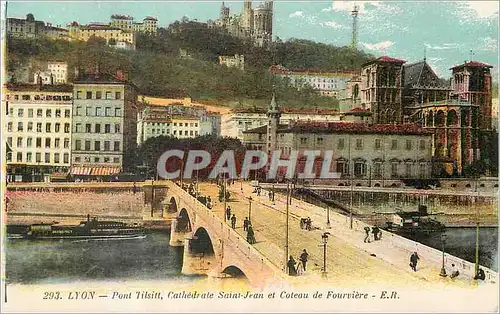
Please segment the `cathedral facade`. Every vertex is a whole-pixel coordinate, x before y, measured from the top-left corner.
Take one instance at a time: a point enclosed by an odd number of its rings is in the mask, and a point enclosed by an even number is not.
[[[265,1],[255,8],[252,8],[252,0],[245,0],[242,13],[238,15],[231,15],[229,7],[225,6],[224,1],[222,4],[219,18],[213,23],[217,26],[223,28],[234,36],[251,39],[257,46],[263,46],[272,42],[273,20],[273,1]]]

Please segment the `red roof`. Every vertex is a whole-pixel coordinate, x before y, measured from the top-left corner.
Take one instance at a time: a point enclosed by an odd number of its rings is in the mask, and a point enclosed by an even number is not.
[[[148,16],[142,20],[152,20],[157,21],[157,19],[153,17],[149,16]]]
[[[386,56],[382,56],[378,58],[377,57],[376,61],[391,62],[398,63],[404,63],[407,61],[405,60],[393,58]]]
[[[462,67],[485,67],[492,68],[492,66],[485,63],[480,62],[476,61],[468,61],[470,62],[466,62],[460,65],[455,66],[449,69],[451,69],[451,70]]]
[[[297,122],[286,130],[281,132],[312,133],[346,133],[369,134],[391,134],[414,135],[424,135],[433,133],[431,130],[425,129],[416,124],[384,124],[372,125],[365,123],[341,122]]]

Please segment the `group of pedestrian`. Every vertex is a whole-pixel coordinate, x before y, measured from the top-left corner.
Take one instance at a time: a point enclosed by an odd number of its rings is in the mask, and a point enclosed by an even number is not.
[[[259,196],[261,195],[261,191],[263,189],[259,186],[256,186],[258,187],[255,187],[253,193],[256,193],[258,197]]]
[[[274,202],[275,198],[275,194],[274,189],[273,191],[269,191],[268,194],[269,200]]]
[[[382,234],[381,230],[377,227],[375,226],[371,228],[369,226],[365,226],[367,227],[364,227],[365,235],[364,241],[365,243],[369,243],[371,242],[370,235],[370,231],[373,235],[374,241],[377,241],[381,239],[382,238]]]
[[[301,229],[305,229],[309,231],[312,230],[312,221],[310,217],[306,217],[308,218],[301,218],[300,223],[300,225]]]
[[[306,267],[309,255],[306,250],[304,248],[301,254],[298,258],[300,262],[298,265],[292,255],[290,255],[287,264],[288,275],[293,276],[301,275],[302,274],[306,271]]]

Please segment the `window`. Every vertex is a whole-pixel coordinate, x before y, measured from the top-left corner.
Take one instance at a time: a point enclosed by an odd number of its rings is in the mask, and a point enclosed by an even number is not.
[[[362,149],[363,147],[363,143],[362,139],[356,139],[356,149]]]
[[[42,132],[42,123],[37,123],[37,132]]]
[[[193,131],[191,129],[190,134],[190,136],[193,136]]]
[[[339,160],[341,161],[337,161],[337,167],[336,172],[340,173],[343,175],[348,175],[349,173],[349,164],[348,162],[344,160]]]
[[[397,177],[398,175],[398,163],[396,162],[392,162],[391,165],[391,176],[393,177]]]
[[[70,133],[70,125],[69,123],[65,123],[64,128],[64,133]]]
[[[86,99],[92,99],[92,92],[91,91],[87,91],[86,94]]]
[[[426,146],[426,141],[424,140],[420,140],[419,142],[419,146],[420,150],[425,150]]]
[[[12,137],[8,137],[7,139],[7,143],[11,148],[12,146]]]
[[[22,95],[22,100],[30,100],[30,95]]]
[[[51,123],[46,123],[46,132],[49,133],[51,132]]]
[[[81,162],[81,157],[75,157],[74,160],[76,163]]]
[[[345,145],[345,142],[343,138],[340,138],[339,140],[338,138],[337,149],[343,149]]]
[[[110,158],[108,157],[104,157],[103,159],[104,163],[109,163],[110,162]]]
[[[376,150],[380,150],[381,146],[381,140],[379,139],[375,139],[375,148]]]
[[[85,127],[85,132],[87,133],[91,133],[91,124],[86,124]]]
[[[41,162],[41,153],[37,152],[36,155],[36,162]]]
[[[43,110],[41,109],[37,109],[37,117],[42,117],[43,113]]]
[[[118,141],[114,141],[114,151],[120,151],[120,142]]]
[[[6,160],[7,162],[11,162],[12,160],[12,152],[8,152],[6,155]]]
[[[104,132],[106,133],[110,133],[110,124],[105,124],[105,127]]]
[[[80,149],[81,151],[81,140],[75,140],[75,150],[79,151]]]
[[[22,162],[22,152],[18,152],[17,155],[17,162]]]
[[[96,124],[95,127],[95,133],[100,133],[101,131],[101,124]]]
[[[27,146],[28,148],[32,147],[32,139],[33,138],[29,137],[27,139]]]
[[[26,162],[32,162],[32,153],[30,152],[28,152],[26,156]]]
[[[63,163],[69,163],[69,153],[64,153],[63,158]]]
[[[69,109],[65,109],[65,114],[63,115],[67,118],[69,118],[71,116],[70,111]]]
[[[55,123],[55,128],[54,132],[58,133],[59,131],[60,133],[60,123]]]
[[[120,163],[120,161],[119,157],[114,157],[113,159],[113,163]]]
[[[115,92],[115,99],[117,100],[121,99],[121,92]]]
[[[106,107],[105,110],[105,116],[111,116],[112,112],[111,107]]]
[[[18,109],[18,117],[23,117],[24,115],[24,109],[20,109],[22,108]]]
[[[95,141],[94,144],[94,150],[96,151],[100,151],[100,141]]]
[[[106,91],[105,95],[106,99],[107,100],[111,100],[111,92],[110,91]]]
[[[364,162],[358,161],[354,163],[354,175],[357,177],[364,177],[366,174],[366,165]]]
[[[56,148],[60,148],[60,139],[58,138],[57,137],[54,141],[54,147]]]
[[[76,99],[82,99],[82,92],[81,91],[77,91],[76,95]]]
[[[382,169],[381,165],[382,166],[380,162],[376,162],[378,163],[374,163],[373,167],[374,171],[374,176],[375,178],[379,178],[382,177]]]
[[[14,111],[13,108],[9,108],[9,116],[12,117],[13,117],[14,113],[12,112]]]
[[[51,140],[50,138],[46,138],[45,141],[45,148],[50,148],[51,146]]]
[[[75,132],[78,133],[82,132],[82,128],[81,130],[82,126],[81,123],[76,123],[75,128]]]
[[[420,163],[419,168],[419,174],[421,178],[427,177],[426,176],[427,171],[426,168],[426,164],[424,163]]]
[[[46,117],[52,117],[51,113],[51,109],[46,109]]]
[[[177,123],[175,122],[172,124],[175,126],[177,126]]]
[[[22,122],[18,122],[18,125],[17,130],[22,132],[23,130],[23,123]]]
[[[115,108],[115,116],[120,117],[121,115],[121,108]]]
[[[98,157],[94,157],[94,162],[96,163],[100,162],[100,158]]]
[[[96,99],[101,99],[102,97],[102,92],[100,91],[96,91]]]
[[[28,117],[32,118],[34,113],[34,110],[32,109],[28,109]]]
[[[90,142],[91,141],[87,140],[85,142],[85,151],[90,151]]]
[[[406,150],[411,150],[412,146],[412,141],[410,140],[406,140],[406,144],[405,146]]]
[[[42,139],[39,137],[37,137],[36,140],[36,148],[41,148],[42,144],[40,143],[42,143]]]
[[[64,148],[69,148],[69,138],[64,138]]]
[[[300,140],[301,145],[302,144],[306,144],[307,142],[307,137],[301,137]]]
[[[7,129],[8,132],[12,132],[13,127],[13,123],[12,122],[8,122]]]
[[[92,108],[90,107],[86,107],[86,116],[92,116]]]
[[[50,163],[50,153],[45,153],[45,163]]]
[[[76,107],[75,117],[76,116],[81,116],[81,112],[82,108],[80,107]]]
[[[95,112],[95,116],[102,116],[102,108],[100,107],[96,107]]]
[[[60,158],[60,154],[58,153],[54,153],[54,163],[59,163],[60,161],[59,156]]]
[[[412,174],[412,164],[410,163],[406,163],[405,166],[405,175],[407,178],[411,178]]]
[[[17,140],[17,147],[22,147],[23,143],[23,139],[22,137],[18,137]]]
[[[110,151],[110,141],[104,141],[104,151]]]
[[[120,128],[121,130],[120,125],[121,124],[115,124],[114,129],[115,127],[115,133],[120,133]]]
[[[55,116],[57,117],[61,117],[61,110],[60,109],[56,109],[55,112]]]
[[[395,139],[393,139],[391,143],[391,148],[392,150],[396,150],[398,147],[398,141]]]
[[[318,137],[317,140],[317,144],[319,145],[323,145],[323,140],[325,140],[321,137]]]

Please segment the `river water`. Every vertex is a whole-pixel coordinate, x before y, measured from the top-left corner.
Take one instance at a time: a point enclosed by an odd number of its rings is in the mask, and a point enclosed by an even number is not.
[[[169,234],[156,232],[149,234],[145,239],[98,241],[45,241],[7,240],[5,249],[6,255],[6,275],[8,283],[35,284],[46,284],[69,283],[78,281],[125,280],[163,280],[167,282],[185,281],[197,284],[207,279],[201,276],[186,276],[181,274],[183,247],[169,247]],[[446,248],[447,252],[470,261],[474,262],[474,228],[452,228],[446,231],[448,237]],[[498,270],[498,252],[497,248],[498,228],[481,228],[480,235],[480,264]],[[441,250],[441,238],[438,233],[418,240],[423,243]],[[240,285],[242,279],[237,279]]]

